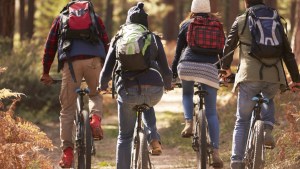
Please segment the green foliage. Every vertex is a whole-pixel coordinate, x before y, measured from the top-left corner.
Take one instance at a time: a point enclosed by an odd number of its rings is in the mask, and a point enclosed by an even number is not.
[[[36,41],[29,41],[23,43],[16,47],[14,51],[10,54],[3,55],[0,59],[1,66],[7,67],[6,72],[0,75],[0,86],[3,88],[7,88],[13,91],[20,91],[18,92],[23,93],[28,97],[23,97],[23,100],[18,107],[19,112],[23,112],[19,115],[25,118],[30,120],[36,122],[51,118],[57,118],[60,106],[58,100],[59,86],[50,86],[46,87],[40,83],[39,79],[42,73],[42,63],[41,59],[42,43],[44,42]],[[53,114],[46,114],[49,112]]]
[[[36,1],[36,5],[38,8],[35,15],[36,18],[35,23],[36,28],[35,32],[35,36],[45,38],[48,34],[48,32],[54,19],[58,16],[60,12],[63,8],[69,1],[70,0],[61,0],[57,1],[49,0],[45,0],[41,1]]]

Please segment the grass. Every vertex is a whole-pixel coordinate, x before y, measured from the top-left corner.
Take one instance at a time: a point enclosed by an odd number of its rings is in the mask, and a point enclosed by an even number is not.
[[[183,116],[180,112],[180,114],[175,114],[171,112],[165,112],[161,113],[158,113],[156,117],[157,117],[157,121],[158,125],[162,125],[162,129],[158,129],[161,136],[161,140],[164,146],[167,146],[172,148],[176,147],[183,151],[192,151],[191,144],[191,139],[181,138],[180,134],[184,126],[183,123],[184,121]],[[166,123],[167,120],[167,125]]]

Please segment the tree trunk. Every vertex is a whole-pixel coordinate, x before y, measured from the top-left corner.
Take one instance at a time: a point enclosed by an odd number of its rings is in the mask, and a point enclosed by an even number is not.
[[[14,24],[15,18],[14,20],[15,14],[15,0],[0,0],[0,5],[1,3],[0,10],[0,23],[1,21],[0,28],[0,52],[3,50],[10,51],[13,47],[14,26]]]
[[[179,3],[178,6],[177,11],[178,9],[178,14],[179,16],[178,17],[179,21],[183,21],[185,17],[184,14],[184,7],[185,1],[183,0],[181,0],[177,3]]]
[[[239,0],[227,0],[229,1],[225,1],[226,6],[225,13],[225,17],[224,19],[226,28],[224,29],[228,34],[230,30],[232,25],[235,20],[235,19],[239,13]]]
[[[291,36],[291,35],[294,31],[295,26],[296,22],[296,14],[295,16],[297,4],[297,0],[292,0],[291,4],[290,17],[291,30],[290,31],[289,36]]]
[[[26,24],[25,17],[25,0],[20,0],[20,4],[19,15],[20,21],[19,25],[20,37],[21,40],[24,40],[25,36],[26,28],[25,22]]]
[[[31,39],[33,35],[34,31],[34,21],[35,5],[35,0],[28,0],[28,16],[26,22],[27,34],[27,38]]]
[[[112,0],[107,0],[106,3],[106,7],[105,22],[106,30],[110,39],[112,37],[113,29],[112,31],[113,27],[112,23],[113,17],[113,12],[114,6],[112,2],[110,1]]]
[[[166,15],[163,22],[163,36],[165,40],[176,40],[177,35],[179,27],[178,24],[177,17],[177,13],[175,9],[176,9],[176,2],[179,0],[164,0],[164,3],[171,6],[172,8]]]
[[[220,12],[218,10],[218,1],[216,0],[211,0],[210,2],[211,8],[211,12],[214,13]]]
[[[293,51],[295,55],[298,62],[299,62],[300,58],[300,20],[299,22],[300,18],[300,1],[297,1],[296,7],[297,5],[296,12],[297,10],[296,15],[296,22],[293,35],[292,45]]]

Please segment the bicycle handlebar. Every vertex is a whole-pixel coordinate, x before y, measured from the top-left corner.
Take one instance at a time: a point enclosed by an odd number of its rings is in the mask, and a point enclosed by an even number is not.
[[[53,79],[52,82],[52,84],[62,83],[62,79]],[[83,78],[81,82],[86,82],[85,78],[84,80]]]

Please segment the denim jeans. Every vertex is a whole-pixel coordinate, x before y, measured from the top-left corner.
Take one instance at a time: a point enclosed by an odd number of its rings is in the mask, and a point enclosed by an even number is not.
[[[252,110],[256,103],[251,99],[257,94],[261,93],[263,97],[270,99],[270,102],[267,104],[263,104],[262,109],[262,119],[265,123],[273,126],[275,121],[274,116],[275,109],[274,107],[274,103],[273,99],[279,88],[280,84],[265,82],[243,82],[239,84],[238,95],[237,105],[236,120],[234,129],[233,134],[232,153],[231,162],[242,162],[244,156],[246,143],[247,138],[251,119],[252,115]]]
[[[207,85],[203,84],[201,84],[203,90],[207,91],[208,95],[205,96],[204,100],[205,108],[205,112],[208,123],[209,133],[213,147],[216,149],[220,148],[219,147],[219,123],[217,115],[216,107],[217,89]],[[194,105],[193,101],[194,91],[194,82],[192,81],[188,81],[182,80],[183,96],[182,100],[183,104],[185,120],[186,119],[188,120],[193,118],[193,113]]]
[[[141,86],[141,94],[138,93],[138,87],[132,87],[126,89],[122,88],[118,90],[118,100],[117,98],[118,106],[119,130],[117,145],[116,159],[117,163],[117,169],[130,169],[131,151],[131,144],[133,137],[134,129],[137,116],[137,112],[133,110],[133,107],[137,105],[144,104],[144,103],[152,107],[148,111],[144,112],[142,118],[145,125],[150,133],[148,137],[148,142],[154,139],[160,140],[160,136],[157,132],[155,112],[153,106],[157,104],[160,101],[163,94],[163,87],[159,86]]]

